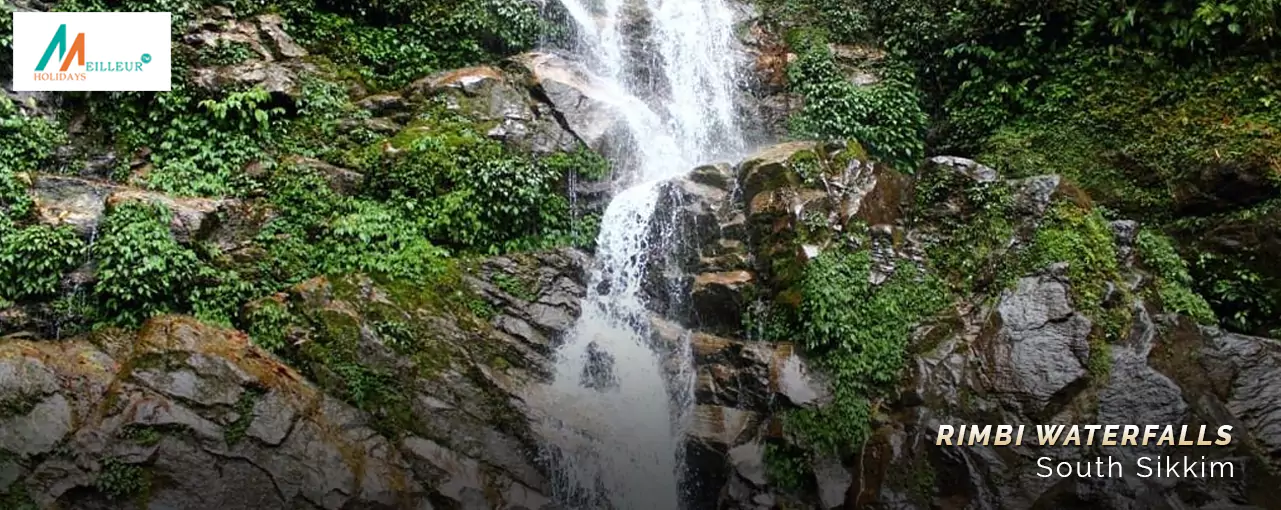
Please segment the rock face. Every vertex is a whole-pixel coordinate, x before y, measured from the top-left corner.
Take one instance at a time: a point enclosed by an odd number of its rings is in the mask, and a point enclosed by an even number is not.
[[[991,368],[992,389],[1010,406],[1021,409],[1027,416],[1041,416],[1055,398],[1061,398],[1085,378],[1090,354],[1087,338],[1092,328],[1091,320],[1072,309],[1067,285],[1050,277],[1030,277],[1020,279],[1013,290],[1002,296],[993,318],[1000,321],[1000,326],[988,340],[990,344],[985,349]]]
[[[869,160],[858,146],[796,142],[765,148],[739,164],[702,167],[666,185],[653,234],[687,239],[679,253],[662,254],[649,269],[652,308],[693,328],[686,333],[674,323],[654,328],[669,340],[690,338],[696,371],[695,408],[687,459],[691,472],[690,492],[699,507],[732,509],[781,508],[1179,508],[1249,504],[1272,508],[1278,496],[1276,390],[1278,341],[1221,333],[1165,312],[1144,290],[1150,280],[1136,264],[1134,222],[1112,222],[1118,266],[1130,288],[1109,290],[1112,310],[1132,309],[1117,340],[1099,340],[1102,324],[1081,305],[1066,262],[1026,270],[1006,280],[997,273],[1034,236],[1055,203],[1088,204],[1079,192],[1055,175],[1004,182],[996,170],[964,158],[934,157],[911,179]],[[788,344],[745,340],[762,334],[744,320],[755,304],[794,305],[805,265],[852,234],[866,235],[873,264],[868,278],[877,286],[905,264],[919,265],[930,258],[927,246],[959,225],[978,221],[972,196],[996,185],[1009,189],[1009,238],[984,255],[974,280],[988,289],[964,297],[939,317],[926,320],[912,337],[911,356],[898,391],[872,419],[872,435],[863,449],[840,456],[814,455],[802,467],[808,479],[798,491],[777,486],[766,450],[793,446],[779,418],[789,410],[824,405],[831,397],[825,378]],[[1233,425],[1235,441],[1227,447],[973,446],[933,446],[939,424],[1024,424],[1033,444],[1036,424],[1086,424]],[[1140,478],[1139,458],[1159,455],[1228,462],[1238,475],[1232,478]],[[1103,455],[1124,464],[1124,478],[1042,478],[1038,458],[1088,463]],[[947,182],[944,188],[921,191],[930,182]]]
[[[153,319],[138,334],[102,334],[90,339],[65,342],[6,342],[0,346],[0,392],[5,403],[0,448],[5,454],[0,479],[9,494],[21,489],[36,505],[93,508],[143,496],[151,506],[191,508],[253,507],[257,508],[377,506],[422,505],[428,493],[414,477],[409,463],[391,442],[371,431],[365,416],[304,382],[301,376],[250,345],[244,334],[207,327],[178,316]]]
[[[213,91],[234,87],[252,88],[260,87],[270,93],[296,100],[301,95],[302,75],[316,71],[316,67],[302,60],[308,53],[292,39],[282,27],[283,19],[277,14],[266,14],[243,20],[236,18],[228,8],[216,7],[205,13],[194,25],[194,29],[183,38],[185,43],[199,50],[210,50],[231,45],[243,45],[253,52],[253,56],[243,62],[193,69],[193,82],[199,86]]]
[[[41,507],[116,508],[134,503],[147,508],[544,508],[550,504],[550,487],[528,424],[539,418],[519,397],[524,387],[547,376],[551,343],[578,313],[585,256],[573,250],[490,260],[466,276],[459,276],[451,290],[403,288],[362,277],[319,278],[252,305],[248,315],[255,341],[244,333],[208,326],[181,316],[151,319],[139,332],[105,331],[68,342],[0,340],[0,501],[28,501]],[[527,282],[519,298],[499,290],[505,276]],[[274,345],[289,365],[255,344]],[[468,302],[437,301],[436,294]],[[493,310],[476,316],[470,308]]]
[[[562,125],[556,113],[563,113],[555,102],[548,103],[533,97],[525,75],[487,66],[448,71],[428,77],[411,84],[405,95],[412,99],[432,99],[443,101],[448,109],[461,112],[477,119],[494,123],[488,132],[489,136],[537,154],[574,150],[579,142],[575,135],[584,136],[583,140],[590,144],[593,140],[590,136],[582,135],[575,128],[582,127],[571,122],[578,117],[566,116],[567,125]]]
[[[529,72],[529,79],[556,109],[569,129],[590,147],[600,153],[610,155],[620,155],[630,142],[625,138],[627,130],[622,124],[624,120],[620,112],[614,105],[616,99],[603,83],[575,63],[553,54],[545,53],[527,53],[511,59]]]

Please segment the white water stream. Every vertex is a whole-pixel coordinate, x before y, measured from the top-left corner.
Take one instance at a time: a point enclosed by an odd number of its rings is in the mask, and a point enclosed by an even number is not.
[[[650,340],[649,317],[641,292],[648,253],[671,248],[648,246],[654,209],[659,197],[659,183],[692,170],[696,165],[737,156],[743,151],[743,138],[735,118],[735,60],[732,12],[725,0],[561,0],[576,24],[577,56],[619,96],[617,103],[631,138],[627,168],[632,174],[620,179],[620,187],[603,217],[595,262],[579,319],[560,350],[555,380],[548,392],[550,418],[541,431],[556,454],[558,496],[573,506],[622,510],[676,510],[682,507],[680,490],[684,433],[692,404],[693,373],[686,344],[674,352],[657,352]],[[593,369],[592,359],[612,358],[612,385],[585,385],[584,373]],[[635,52],[634,43],[647,49]]]

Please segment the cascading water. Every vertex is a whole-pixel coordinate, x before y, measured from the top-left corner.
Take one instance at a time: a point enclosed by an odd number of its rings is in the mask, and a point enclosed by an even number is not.
[[[559,497],[568,505],[597,508],[607,505],[617,510],[675,510],[681,507],[681,473],[684,427],[692,402],[692,373],[687,346],[653,346],[642,286],[649,253],[666,248],[651,245],[651,221],[663,180],[684,174],[699,164],[741,154],[743,139],[735,118],[735,59],[732,11],[723,0],[561,0],[577,26],[577,54],[617,97],[613,105],[628,130],[626,175],[618,180],[619,190],[602,218],[596,258],[580,318],[561,348],[554,382],[549,389],[550,416],[542,431],[556,459]],[[635,43],[651,51],[636,59]],[[634,23],[644,19],[645,34]]]

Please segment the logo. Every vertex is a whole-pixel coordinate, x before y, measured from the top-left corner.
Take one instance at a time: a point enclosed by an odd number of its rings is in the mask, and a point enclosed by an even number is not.
[[[79,32],[71,48],[71,54],[67,56],[66,25],[62,23],[53,38],[35,70],[38,71],[44,71],[55,50],[58,51],[60,60],[66,54],[66,58],[63,60],[59,72],[67,72],[73,60],[78,58],[78,66],[85,66],[84,48],[85,34]]]
[[[13,41],[14,91],[168,91],[171,86],[171,17],[169,13],[65,13],[15,12],[13,16],[14,36]]]

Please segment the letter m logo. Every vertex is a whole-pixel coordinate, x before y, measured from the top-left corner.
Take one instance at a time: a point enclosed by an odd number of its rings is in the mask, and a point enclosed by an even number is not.
[[[62,24],[54,36],[35,70],[43,72],[56,50],[62,62],[59,72],[64,72],[68,70],[74,58],[80,66],[85,65],[84,44],[84,33],[79,33],[68,51],[67,38],[67,29],[66,24]]]

